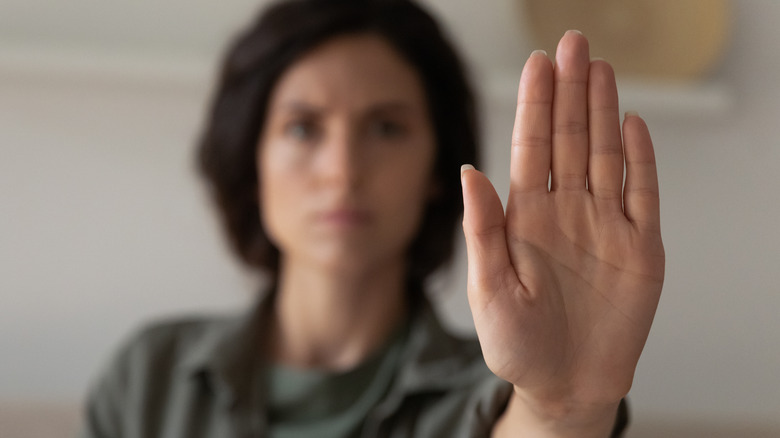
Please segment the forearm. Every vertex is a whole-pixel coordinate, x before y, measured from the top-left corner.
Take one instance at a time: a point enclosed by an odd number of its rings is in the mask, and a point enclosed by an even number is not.
[[[550,405],[546,406],[533,405],[525,401],[515,392],[510,399],[507,408],[496,423],[492,433],[492,438],[566,438],[570,437],[585,438],[606,438],[611,436],[617,417],[619,402],[613,404],[583,407],[575,407],[559,405],[554,406]]]

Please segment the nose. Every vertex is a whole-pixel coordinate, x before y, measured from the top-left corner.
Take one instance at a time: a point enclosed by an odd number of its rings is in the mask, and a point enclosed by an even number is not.
[[[322,179],[330,184],[338,185],[351,189],[357,187],[362,179],[363,167],[359,135],[351,129],[345,128],[332,133],[321,147],[321,171]]]

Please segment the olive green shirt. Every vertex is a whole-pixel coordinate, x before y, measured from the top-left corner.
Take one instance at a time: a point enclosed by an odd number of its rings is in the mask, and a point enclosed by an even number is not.
[[[243,438],[272,436],[269,415],[269,368],[262,355],[260,335],[268,300],[260,300],[254,309],[238,317],[189,319],[153,324],[127,341],[92,388],[87,405],[83,433],[83,438]],[[444,331],[429,304],[425,302],[409,323],[408,333],[399,347],[390,377],[377,402],[368,408],[353,436],[398,438],[405,437],[488,437],[493,425],[504,409],[512,391],[511,385],[493,375],[485,364],[477,341],[457,338]],[[624,404],[613,436],[619,436],[626,423]]]

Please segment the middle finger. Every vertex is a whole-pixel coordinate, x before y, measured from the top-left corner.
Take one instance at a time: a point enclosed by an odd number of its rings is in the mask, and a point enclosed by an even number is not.
[[[551,162],[552,190],[576,190],[585,188],[588,163],[588,95],[587,88],[590,61],[588,43],[585,37],[579,31],[568,31],[561,39],[556,52],[555,78],[553,102],[553,129]]]

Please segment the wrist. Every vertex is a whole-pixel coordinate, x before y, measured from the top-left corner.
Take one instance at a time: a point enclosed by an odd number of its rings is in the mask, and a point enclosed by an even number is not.
[[[577,403],[565,401],[545,401],[533,400],[524,395],[515,388],[504,413],[496,424],[492,437],[527,437],[532,438],[553,437],[557,438],[572,437],[582,438],[591,437],[605,438],[610,436],[615,424],[620,401],[612,403]]]

